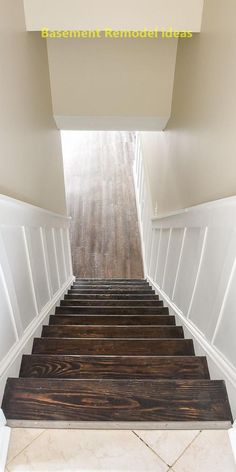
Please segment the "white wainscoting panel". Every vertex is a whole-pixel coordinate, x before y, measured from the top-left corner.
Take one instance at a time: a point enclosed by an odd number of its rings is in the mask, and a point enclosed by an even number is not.
[[[200,258],[204,237],[204,230],[200,228],[187,228],[186,230],[184,243],[180,260],[179,261],[179,268],[178,272],[176,279],[175,290],[173,296],[173,301],[181,310],[187,314],[189,309],[195,285]],[[172,294],[167,292],[168,296],[172,299]],[[179,251],[179,258],[180,256],[180,249]],[[183,286],[185,288],[183,291]]]
[[[12,311],[6,285],[3,272],[0,266],[0,298],[1,302],[0,319],[0,324],[1,328],[0,332],[2,333],[1,337],[0,348],[0,359],[3,359],[17,340],[18,336],[14,322],[13,316],[12,315]]]
[[[25,238],[24,229],[23,227],[6,226],[1,226],[1,231],[10,269],[14,286],[22,324],[23,330],[30,324],[37,314],[37,309],[34,289],[32,284],[31,269],[29,262]]]
[[[46,252],[48,264],[49,272],[49,277],[50,277],[53,294],[55,294],[59,288],[60,284],[59,276],[59,272],[57,260],[57,256],[54,237],[53,228],[45,228],[44,231],[45,235],[46,247]]]
[[[4,388],[6,378],[11,375],[17,376],[22,354],[30,351],[33,338],[36,333],[40,335],[41,325],[54,310],[56,306],[73,281],[69,236],[69,229],[70,219],[8,197],[0,195],[0,327],[0,401]]]
[[[183,241],[184,233],[184,229],[178,228],[173,228],[171,232],[168,257],[166,263],[166,268],[165,279],[163,285],[163,290],[167,293],[171,294],[173,297],[173,292],[175,287],[176,275],[180,258],[180,254]]]
[[[134,168],[134,174],[138,212],[140,223],[145,274],[172,312],[185,327],[186,333],[194,339],[196,350],[208,356],[212,378],[221,378],[226,380],[234,415],[236,415],[236,196],[200,205],[158,218],[153,215],[148,178],[142,156],[141,144],[138,138]]]
[[[41,228],[32,227],[25,229],[26,233],[27,243],[28,247],[33,279],[33,284],[35,288],[35,293],[37,304],[37,310],[40,312],[47,302],[50,297],[50,292],[48,284],[46,270],[47,272],[46,262],[44,257],[44,253],[42,237]]]

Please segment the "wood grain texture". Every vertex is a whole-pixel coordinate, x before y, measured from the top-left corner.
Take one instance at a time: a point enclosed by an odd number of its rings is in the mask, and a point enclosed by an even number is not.
[[[102,306],[72,306],[66,307],[56,307],[56,314],[100,314],[107,315],[111,314],[126,315],[145,315],[150,314],[159,315],[159,314],[166,315],[170,313],[168,307],[155,307],[151,306],[145,307],[124,307]]]
[[[158,307],[163,306],[163,301],[157,300],[145,300],[147,299],[141,300],[132,299],[128,300],[114,300],[106,299],[86,300],[82,299],[82,300],[71,299],[69,300],[62,300],[60,306],[62,307],[79,306],[77,307],[86,306],[91,306],[98,307],[102,306],[123,307],[129,306],[133,307],[137,307],[140,306],[144,308],[150,307]]]
[[[69,294],[65,295],[64,299],[69,301],[74,300],[107,300],[133,300],[131,299],[140,300],[156,300],[160,299],[158,295],[150,294],[122,294],[114,294],[110,293],[96,294],[92,293],[90,294],[82,293],[84,294],[71,293],[73,294]]]
[[[79,378],[108,379],[143,379],[147,378],[151,379],[209,379],[209,374],[206,357],[150,357],[134,357],[130,356],[126,357],[116,356],[117,357],[101,356],[90,357],[82,356],[69,356],[63,355],[59,356],[55,355],[24,355],[22,361],[20,377],[45,378],[66,378],[75,379]]]
[[[150,289],[139,289],[141,290],[135,289],[111,289],[93,288],[79,288],[72,287],[72,288],[68,290],[68,294],[102,294],[100,295],[106,294],[110,295],[112,294],[135,295],[133,296],[140,295],[151,295],[155,294],[155,291]]]
[[[77,289],[85,289],[83,288],[92,289],[99,288],[104,290],[109,289],[115,289],[122,290],[122,291],[127,289],[134,290],[150,290],[151,288],[147,283],[137,284],[130,284],[127,280],[127,284],[122,284],[118,283],[114,284],[109,283],[103,284],[96,283],[92,284],[93,283],[86,284],[88,283],[84,284],[74,282],[73,287]]]
[[[106,284],[113,285],[118,284],[124,286],[128,284],[131,285],[145,285],[150,286],[148,281],[146,279],[142,279],[122,278],[83,278],[75,277],[75,283],[80,284],[94,284],[92,285],[101,284]]]
[[[106,316],[100,315],[50,315],[50,325],[86,325],[90,324],[91,326],[96,325],[127,325],[125,326],[134,325],[175,325],[175,317],[171,315],[143,315],[139,316],[131,315],[110,315]]]
[[[143,269],[139,231],[132,170],[134,155],[134,133],[124,132],[82,132],[79,137],[76,151],[64,157],[66,189],[68,212],[72,218],[71,233],[72,256],[74,273],[82,277],[96,277],[143,278]]]
[[[80,338],[76,339],[60,338],[35,338],[33,344],[32,354],[57,354],[80,355],[138,355],[177,356],[194,355],[194,349],[192,340],[188,339],[140,339],[136,340],[124,339],[84,339]]]
[[[87,421],[159,421],[233,421],[223,381],[195,380],[87,380],[36,379],[20,378],[18,379],[8,379],[3,402],[3,411],[8,419],[54,420]]]
[[[121,339],[132,338],[184,338],[182,326],[114,326],[116,325],[108,326],[76,326],[56,325],[54,326],[44,326],[42,330],[42,337],[49,338],[55,337],[56,338],[119,338]]]

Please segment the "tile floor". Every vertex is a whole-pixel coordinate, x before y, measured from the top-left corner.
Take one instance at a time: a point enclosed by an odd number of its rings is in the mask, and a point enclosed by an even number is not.
[[[205,472],[235,472],[236,470],[227,431],[134,431],[110,431],[62,430],[12,429],[6,472],[46,472],[57,471],[70,472],[75,471],[82,472],[94,472],[98,471],[115,472]]]

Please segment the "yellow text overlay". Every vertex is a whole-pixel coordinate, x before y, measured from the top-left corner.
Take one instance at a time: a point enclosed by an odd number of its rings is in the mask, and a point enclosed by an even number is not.
[[[191,38],[194,34],[190,31],[174,31],[171,27],[166,30],[160,30],[156,28],[153,30],[149,30],[145,28],[141,30],[121,30],[119,31],[108,28],[104,30],[65,30],[63,31],[51,30],[47,28],[43,28],[41,31],[41,37],[46,39],[49,38],[55,39],[59,38],[68,39],[98,39],[102,38],[121,39],[127,39],[131,38],[138,39],[145,39],[152,38],[150,39],[167,38]]]

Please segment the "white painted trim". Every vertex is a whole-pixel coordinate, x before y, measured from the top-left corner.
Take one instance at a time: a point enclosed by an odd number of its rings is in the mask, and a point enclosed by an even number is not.
[[[207,241],[208,229],[206,226],[204,233],[201,250],[201,252],[199,260],[198,267],[194,284],[191,297],[190,302],[186,316],[187,320],[190,316],[191,310],[193,303],[197,287],[201,270],[203,259]]]
[[[170,245],[172,234],[173,229],[171,227],[169,231],[169,232],[167,248],[165,260],[163,273],[162,282],[162,287],[164,287],[165,283],[166,273],[168,258],[170,250]]]
[[[155,267],[154,274],[155,279],[157,274],[158,269],[159,259],[161,243],[162,235],[162,228],[159,228],[160,233],[158,243],[157,254]],[[157,231],[157,229],[154,230]],[[148,274],[147,275],[148,277]]]
[[[234,458],[236,464],[236,423],[235,421],[233,426],[229,431],[229,437],[231,445]]]
[[[11,431],[9,427],[6,426],[6,419],[4,415],[2,410],[0,408],[0,472],[4,472],[5,470],[6,463],[7,459],[8,450],[10,439],[10,435]]]
[[[25,345],[33,338],[34,334],[38,327],[42,324],[44,320],[52,311],[67,291],[74,281],[74,276],[71,276],[66,282],[56,293],[52,299],[44,306],[42,310],[39,314],[30,324],[25,331],[21,339],[16,343],[12,347],[8,353],[5,357],[1,365],[0,376],[5,375],[7,371],[11,366],[16,359],[21,355]]]
[[[148,271],[150,274],[151,266],[153,251],[154,239],[154,234],[155,234],[153,229],[152,227],[151,234],[151,238],[150,253],[148,268]]]
[[[56,269],[58,284],[60,287],[61,280],[58,262],[57,251],[56,243],[55,232],[54,228],[52,228],[52,234],[53,246],[53,250],[55,258],[56,264]]]
[[[176,289],[179,273],[181,263],[184,247],[186,237],[187,229],[188,228],[184,228],[183,233],[183,235],[181,245],[178,262],[177,267],[174,284],[173,286],[172,295],[172,301],[174,298]]]
[[[228,295],[231,285],[233,277],[235,273],[236,267],[236,258],[235,258],[230,275],[226,289],[223,300],[222,304],[218,318],[215,328],[212,338],[212,344],[214,344],[220,325],[223,316],[224,310]]]
[[[223,355],[216,347],[209,343],[207,339],[204,336],[189,319],[186,318],[178,307],[173,303],[162,289],[147,275],[147,280],[152,286],[158,295],[164,300],[165,304],[169,307],[171,312],[178,318],[190,334],[193,340],[195,340],[214,363],[222,373],[222,378],[226,378],[230,382],[234,389],[236,389],[236,369]]]
[[[64,229],[60,228],[60,242],[62,250],[62,254],[64,270],[65,275],[67,276],[66,259],[65,255],[65,251],[63,237],[63,230]]]
[[[13,327],[16,340],[17,342],[19,339],[19,334],[17,328],[16,320],[15,319],[13,310],[9,294],[8,289],[4,275],[3,269],[2,268],[0,264],[0,281],[2,278],[2,281],[6,296],[9,308],[9,310],[11,318],[12,325]],[[23,328],[22,331],[23,333]]]
[[[49,265],[47,257],[46,244],[45,237],[45,233],[42,227],[40,227],[40,234],[42,245],[44,262],[45,272],[47,281],[48,293],[50,300],[53,296],[53,291],[49,273]]]
[[[37,317],[39,314],[39,309],[37,300],[36,295],[33,277],[32,267],[30,254],[29,251],[29,228],[27,228],[23,227],[22,230],[25,247],[26,255],[27,262],[29,275],[31,287],[32,295],[34,303],[36,315]]]
[[[141,244],[141,248],[143,265],[144,277],[146,277],[147,273],[147,268],[145,254],[145,247],[143,235],[143,231],[141,221],[141,217],[140,206],[138,198],[137,181],[137,177],[135,171],[135,167],[133,167],[133,174],[134,180],[135,186],[134,184],[135,192],[136,204],[138,216],[139,234],[140,234]]]

